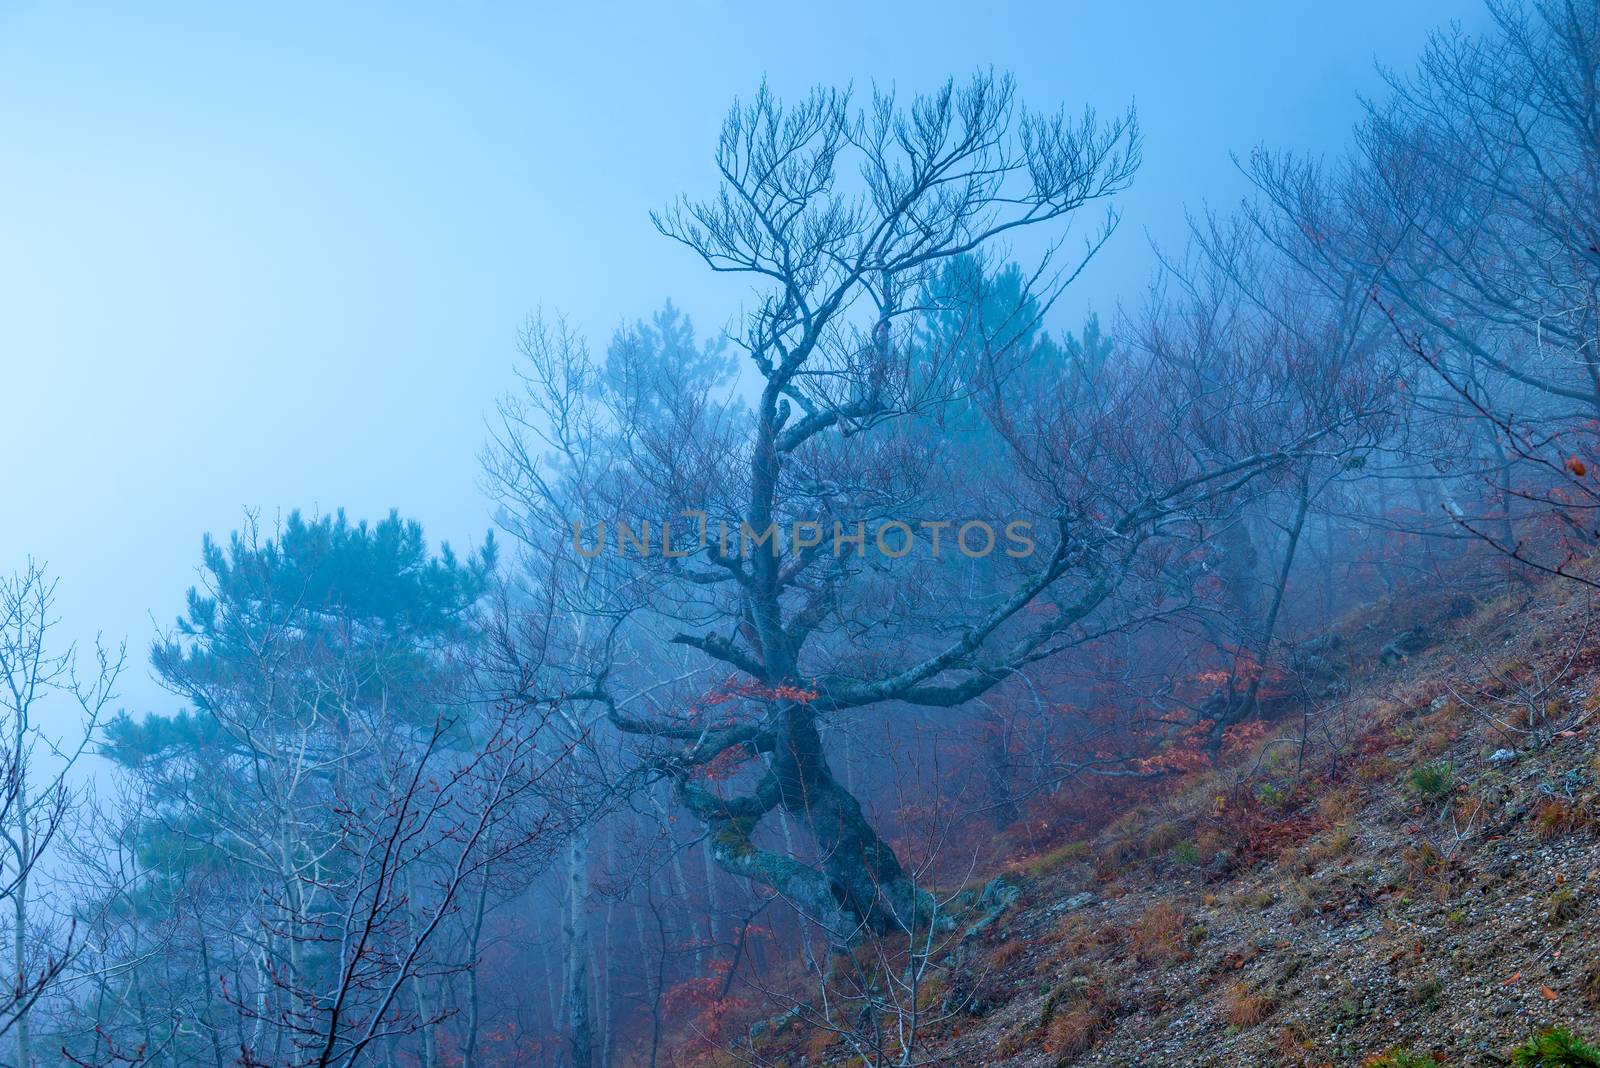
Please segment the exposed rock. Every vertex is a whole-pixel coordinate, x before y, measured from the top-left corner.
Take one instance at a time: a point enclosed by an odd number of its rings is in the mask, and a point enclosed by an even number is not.
[[[977,935],[990,925],[1016,901],[1021,892],[1021,888],[1013,884],[1003,877],[996,877],[985,884],[977,897],[973,907],[984,910],[984,914],[975,922],[966,928],[962,938],[969,939]]]
[[[1427,647],[1429,643],[1425,629],[1419,626],[1401,632],[1384,645],[1379,656],[1380,663],[1395,664],[1407,660],[1412,655]]]

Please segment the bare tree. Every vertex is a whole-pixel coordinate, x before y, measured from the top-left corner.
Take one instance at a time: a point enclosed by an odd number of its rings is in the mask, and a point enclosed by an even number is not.
[[[41,863],[65,828],[78,799],[70,777],[110,702],[125,659],[121,647],[111,651],[96,642],[92,672],[81,676],[74,646],[54,644],[56,582],[41,565],[32,562],[0,583],[0,715],[4,716],[0,753],[0,838],[6,851],[0,895],[10,901],[13,928],[9,977],[0,1011],[0,1034],[14,1030],[17,1065],[26,1068],[34,1063],[29,1012],[60,975],[76,945],[70,930],[48,954],[41,955],[33,939],[38,918],[29,911],[35,899],[30,893]],[[54,737],[44,729],[46,714],[81,717]]]
[[[570,553],[547,537],[550,529],[571,530],[606,505],[606,472],[626,461],[630,426],[647,422],[666,428],[684,416],[666,407],[683,391],[722,384],[731,370],[718,345],[697,347],[689,321],[669,305],[650,322],[622,330],[612,344],[614,358],[603,365],[591,360],[581,341],[560,325],[532,322],[521,340],[530,383],[529,398],[508,397],[501,405],[503,429],[483,458],[493,489],[505,506],[500,521],[524,549],[520,570],[502,591],[493,646],[504,665],[533,659],[553,676],[557,693],[580,692],[588,688],[586,672],[602,661],[614,668],[613,691],[626,678],[637,687],[614,700],[623,707],[706,676],[705,670],[685,666],[686,651],[646,671],[636,651],[616,647],[616,627],[638,595],[638,583],[618,561],[603,554]],[[592,819],[576,822],[564,847],[565,886],[561,895],[561,930],[566,946],[562,990],[571,1063],[584,1068],[596,1059],[589,926]],[[597,819],[622,778],[611,765],[611,747],[593,745],[593,728],[604,712],[595,702],[563,702],[554,706],[552,726],[571,742],[584,767],[586,807]],[[593,394],[604,389],[626,399],[627,417],[620,424],[605,422],[592,407]]]
[[[413,996],[415,986],[474,968],[478,962],[445,953],[443,929],[459,912],[470,883],[507,859],[526,864],[534,850],[551,845],[556,824],[547,808],[535,803],[543,780],[565,755],[545,746],[538,723],[523,707],[507,704],[464,754],[449,742],[458,722],[438,720],[411,744],[389,751],[377,780],[341,786],[334,806],[339,818],[336,842],[312,878],[332,905],[306,923],[297,897],[277,899],[262,919],[272,942],[304,941],[306,952],[326,959],[326,966],[292,972],[269,969],[269,980],[290,995],[271,1002],[274,1056],[270,1061],[249,1047],[242,1051],[243,1063],[348,1066],[362,1062],[376,1043],[421,1032],[446,1014]],[[258,1012],[252,991],[231,991],[230,1000],[247,1020]],[[287,1034],[287,1049],[277,1036]]]
[[[1600,73],[1600,8],[1591,0],[1494,1],[1491,29],[1475,37],[1457,29],[1434,36],[1413,75],[1389,74],[1389,95],[1371,104],[1350,158],[1331,170],[1292,156],[1256,153],[1250,166],[1268,205],[1257,217],[1266,238],[1331,290],[1359,288],[1380,304],[1413,360],[1409,381],[1418,414],[1441,422],[1414,475],[1439,486],[1436,515],[1448,525],[1533,569],[1583,580],[1571,560],[1591,552],[1599,497],[1588,474],[1600,401],[1600,124],[1595,103]]]
[[[1191,221],[1192,247],[1182,260],[1163,257],[1163,272],[1135,336],[1173,374],[1194,402],[1197,441],[1207,450],[1225,454],[1235,421],[1224,415],[1264,385],[1261,399],[1280,389],[1289,406],[1273,405],[1274,411],[1290,411],[1304,426],[1346,426],[1344,451],[1310,451],[1282,466],[1273,479],[1261,479],[1224,510],[1207,540],[1227,599],[1211,629],[1215,641],[1233,656],[1227,679],[1207,703],[1212,725],[1207,747],[1215,758],[1227,727],[1256,711],[1284,620],[1288,592],[1313,508],[1337,485],[1368,477],[1371,454],[1391,439],[1398,403],[1373,403],[1380,392],[1392,395],[1400,378],[1391,329],[1364,289],[1344,278],[1341,286],[1327,287],[1258,234],[1259,219],[1247,213],[1226,217],[1210,214]]]
[[[1160,362],[1131,352],[1104,367],[1061,365],[1039,374],[1011,333],[982,333],[973,292],[936,288],[934,271],[958,257],[991,255],[999,239],[1035,231],[1051,235],[1026,290],[1035,307],[1047,309],[1082,261],[1059,267],[1060,222],[1127,185],[1138,158],[1134,121],[1032,114],[1016,102],[1010,81],[984,75],[901,106],[882,93],[856,113],[846,95],[821,91],[788,108],[764,91],[728,115],[717,152],[720,192],[657,215],[657,226],[716,270],[749,275],[758,290],[736,341],[754,376],[748,390],[722,391],[710,375],[629,367],[626,350],[600,365],[576,337],[548,329],[531,332],[525,394],[511,411],[489,468],[526,537],[611,570],[603,640],[566,696],[596,703],[706,829],[712,854],[723,869],[778,892],[844,945],[869,932],[910,931],[933,907],[831,766],[825,734],[834,715],[902,703],[949,708],[978,698],[1031,664],[1182,607],[1185,597],[1144,598],[1162,579],[1164,545],[1198,536],[1215,505],[1300,455],[1340,453],[1351,410],[1325,421],[1287,373],[1272,373],[1211,409],[1232,427],[1224,447],[1197,439],[1194,394]],[[929,430],[958,402],[980,412],[1000,450]],[[765,844],[761,825],[780,810],[808,834],[805,856]],[[675,646],[700,654],[676,684],[640,685]],[[921,327],[934,313],[955,318],[962,343],[928,347]]]

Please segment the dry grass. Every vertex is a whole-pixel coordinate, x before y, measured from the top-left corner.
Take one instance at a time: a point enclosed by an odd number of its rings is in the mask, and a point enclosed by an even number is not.
[[[1331,790],[1322,797],[1318,804],[1318,812],[1322,821],[1331,824],[1339,824],[1347,822],[1361,810],[1365,803],[1365,793],[1357,786],[1348,786],[1343,788]]]
[[[1093,855],[1093,865],[1096,876],[1103,880],[1109,879],[1132,861],[1165,854],[1184,839],[1184,828],[1177,821],[1162,818],[1147,808],[1141,807],[1128,813],[1111,824],[1102,835]]]
[[[1107,1014],[1101,1006],[1085,999],[1059,1010],[1052,1017],[1046,1028],[1046,1047],[1050,1052],[1063,1060],[1081,1055],[1091,1049],[1106,1026]]]
[[[1533,830],[1541,841],[1549,841],[1566,835],[1585,827],[1591,822],[1588,816],[1579,806],[1560,798],[1551,798],[1544,801],[1537,810],[1533,818]]]
[[[1307,859],[1314,864],[1329,861],[1346,855],[1353,845],[1354,837],[1352,825],[1346,822],[1341,822],[1322,838],[1310,844],[1306,851]]]
[[[1070,866],[1083,862],[1088,858],[1090,850],[1087,842],[1079,841],[1072,841],[1058,847],[1022,865],[1027,872],[1036,878],[1042,878],[1056,873]]]
[[[1135,953],[1143,960],[1168,960],[1183,954],[1183,937],[1187,921],[1186,913],[1175,904],[1162,901],[1148,907],[1134,925],[1131,934]]]
[[[1356,778],[1362,782],[1371,783],[1384,781],[1394,778],[1400,769],[1400,765],[1394,760],[1386,756],[1378,756],[1370,759],[1357,766],[1355,773]]]
[[[1257,1026],[1268,1018],[1275,1008],[1275,1001],[1271,994],[1260,990],[1245,982],[1232,984],[1223,999],[1223,1016],[1228,1025],[1240,1031]]]
[[[1592,1009],[1600,1009],[1600,964],[1593,965],[1585,972],[1581,989],[1581,994],[1585,1005]]]
[[[1196,839],[1194,844],[1200,863],[1208,864],[1219,854],[1227,848],[1227,842],[1225,836],[1215,829],[1208,829],[1201,832]]]
[[[1474,828],[1484,826],[1491,814],[1491,807],[1480,795],[1469,793],[1458,796],[1456,802],[1455,819],[1457,827]]]
[[[819,1028],[812,1033],[805,1044],[805,1049],[808,1060],[816,1062],[823,1060],[837,1043],[839,1037],[831,1031]]]
[[[1406,849],[1402,855],[1402,863],[1408,884],[1417,890],[1429,893],[1441,903],[1448,900],[1453,890],[1455,871],[1451,861],[1430,842],[1425,841]]]
[[[1026,1047],[1027,1039],[1026,1032],[1018,1028],[1012,1028],[1002,1034],[996,1044],[995,1051],[996,1058],[1000,1060],[1007,1060],[1023,1052]]]
[[[1018,939],[1010,939],[997,946],[989,955],[989,962],[995,970],[1003,970],[1018,960],[1024,953],[1026,949],[1026,943]]]

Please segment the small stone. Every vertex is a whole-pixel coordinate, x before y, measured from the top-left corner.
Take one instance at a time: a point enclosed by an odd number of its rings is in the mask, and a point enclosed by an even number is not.
[[[1516,755],[1515,751],[1507,748],[1501,748],[1490,755],[1489,762],[1496,765],[1503,764],[1515,759]]]

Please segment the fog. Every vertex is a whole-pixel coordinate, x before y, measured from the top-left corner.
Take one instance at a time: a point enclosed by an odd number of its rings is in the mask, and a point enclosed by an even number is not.
[[[1321,6],[937,4],[603,8],[13,5],[0,10],[0,389],[5,435],[0,534],[0,1066],[652,1068],[1099,1064],[1221,1062],[1396,1067],[1479,1055],[1544,1013],[1513,1064],[1600,1063],[1571,1025],[1600,989],[1553,966],[1521,1010],[1440,1023],[1447,983],[1485,985],[1459,939],[1506,942],[1481,916],[1518,876],[1501,845],[1543,850],[1535,950],[1556,961],[1580,912],[1577,834],[1600,826],[1592,595],[1600,588],[1600,8],[1595,0]],[[1325,942],[1378,957],[1360,997]]]
[[[466,544],[491,526],[477,459],[496,398],[511,388],[517,331],[534,311],[563,316],[596,340],[671,298],[706,334],[739,314],[743,287],[700,270],[692,255],[655,234],[647,213],[709,182],[716,127],[732,101],[767,81],[782,94],[822,85],[895,85],[910,93],[984,66],[1014,73],[1024,99],[1117,111],[1135,102],[1147,137],[1145,166],[1117,205],[1123,225],[1060,306],[1063,327],[1141,296],[1154,264],[1149,242],[1182,243],[1186,212],[1237,199],[1245,185],[1230,156],[1262,143],[1327,152],[1343,143],[1381,64],[1409,62],[1430,29],[1453,19],[1482,22],[1477,5],[1432,1],[1414,4],[1234,5],[1221,17],[1190,4],[997,5],[978,14],[957,4],[825,5],[781,13],[728,4],[635,5],[587,11],[286,6],[246,11],[201,4],[143,7],[9,3],[0,14],[0,293],[8,442],[0,557],[47,559],[62,578],[61,613],[75,636],[127,637],[137,654],[174,619],[195,576],[200,535],[237,529],[247,508],[269,517],[297,508],[379,518],[393,507],[422,520],[431,538]],[[134,709],[170,705],[139,662],[121,688]]]

